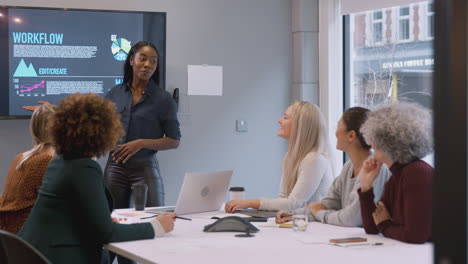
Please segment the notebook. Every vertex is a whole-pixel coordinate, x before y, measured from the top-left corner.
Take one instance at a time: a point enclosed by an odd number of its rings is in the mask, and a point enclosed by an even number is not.
[[[153,213],[170,212],[175,211],[177,215],[215,211],[219,210],[224,202],[233,172],[231,169],[226,171],[222,171],[201,173],[186,173],[184,179],[177,202],[175,207],[168,207],[168,206],[160,208],[146,210],[146,212]]]

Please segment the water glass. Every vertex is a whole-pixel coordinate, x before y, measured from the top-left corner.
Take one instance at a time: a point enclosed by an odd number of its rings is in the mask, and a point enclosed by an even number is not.
[[[293,214],[292,219],[293,217],[292,223],[293,221],[293,230],[296,231],[306,231],[308,224],[308,208],[305,206],[301,206],[301,207],[294,209],[292,213]]]

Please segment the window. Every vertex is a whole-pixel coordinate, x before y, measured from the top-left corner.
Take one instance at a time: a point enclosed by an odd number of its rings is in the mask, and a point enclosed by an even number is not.
[[[381,43],[383,40],[383,12],[381,11],[374,11],[372,14],[372,43],[374,44]]]
[[[427,37],[429,38],[433,38],[434,36],[434,5],[432,2],[428,2],[430,3],[427,3],[427,20],[426,18],[427,24]]]
[[[411,7],[408,6],[404,7],[400,7],[399,10],[399,16],[398,20],[399,30],[399,40],[402,41],[406,41],[410,39],[410,8]]]
[[[320,64],[320,106],[328,120],[330,128],[336,124],[341,116],[343,110],[353,106],[360,106],[371,108],[386,102],[399,101],[418,103],[432,109],[432,76],[434,60],[433,55],[433,41],[426,37],[427,23],[426,1],[419,2],[394,0],[399,3],[406,2],[400,6],[388,4],[393,0],[378,1],[372,0],[319,0],[320,4],[319,40],[321,49]],[[399,15],[400,7],[409,7],[410,37],[409,41],[399,41]],[[381,40],[378,44],[374,43],[373,31],[380,32]],[[330,129],[329,136],[333,142],[334,136],[334,130]],[[373,22],[382,24],[381,29],[378,25],[374,31]],[[334,156],[338,157],[342,153],[336,152]],[[373,11],[369,6],[375,6]]]
[[[411,37],[412,16],[427,16],[427,21],[433,21],[433,13],[425,12],[426,5],[430,11],[431,7],[426,2],[403,6],[400,6],[382,10],[375,10],[365,13],[355,13],[346,16],[344,26],[345,64],[350,66],[344,69],[345,98],[345,108],[356,106],[361,106],[369,108],[386,102],[399,101],[414,102],[430,108],[432,104],[433,45],[432,39],[420,39]],[[366,30],[366,24],[362,23],[364,15],[370,16],[371,37],[373,42],[381,42],[381,45],[362,45]],[[415,25],[421,32],[425,32],[425,23]],[[427,32],[433,32],[433,23],[427,23]],[[386,33],[382,32],[383,14],[385,17]],[[383,34],[396,37],[383,39]]]

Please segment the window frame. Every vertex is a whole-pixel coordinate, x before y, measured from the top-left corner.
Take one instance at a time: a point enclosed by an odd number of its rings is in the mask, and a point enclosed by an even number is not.
[[[414,16],[414,6],[415,5],[411,4],[409,5],[401,6],[392,8],[392,12],[394,12],[396,16],[396,21],[399,23],[393,23],[395,28],[394,32],[396,32],[396,37],[395,39],[397,43],[403,43],[410,42],[414,41],[414,24],[413,20]],[[407,19],[408,21],[408,39],[402,39],[400,38],[401,34],[401,30],[400,25],[401,21]],[[409,15],[402,16],[400,12],[402,8],[406,8],[407,7],[409,11]]]
[[[368,47],[372,47],[381,46],[385,45],[386,41],[387,41],[386,34],[387,27],[385,22],[387,17],[385,10],[386,9],[378,9],[378,10],[367,11],[363,13],[366,15],[365,21],[366,25],[365,34],[365,46]],[[382,36],[381,41],[374,41],[374,24],[378,24],[376,23],[381,23],[382,27]],[[382,12],[382,18],[380,19],[374,19],[374,12],[378,11]]]
[[[341,0],[319,0],[319,48],[321,56],[319,56],[319,105],[327,121],[328,130],[328,134],[333,151],[335,173],[338,174],[341,170],[344,163],[343,153],[335,148],[336,145],[335,128],[343,112],[343,49],[343,39],[342,30],[343,22],[339,7]]]
[[[434,21],[435,17],[434,6],[434,2],[427,2],[425,5],[425,13],[426,17],[425,22],[425,40],[433,40],[434,38]],[[430,20],[432,20],[432,36],[430,33],[429,35],[430,23],[431,25]],[[431,5],[433,6],[432,11],[429,10],[429,6]]]
[[[369,12],[370,20],[370,29],[371,33],[370,35],[371,43],[374,45],[380,45],[384,44],[385,40],[384,18],[384,10],[382,9],[380,9],[375,11]],[[380,41],[375,41],[375,26],[376,24],[380,24],[381,26],[381,32]],[[376,20],[375,15],[378,12],[382,13],[381,14],[381,18]]]

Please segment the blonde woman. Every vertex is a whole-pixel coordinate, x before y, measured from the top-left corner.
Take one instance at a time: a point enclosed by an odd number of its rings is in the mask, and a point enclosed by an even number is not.
[[[283,161],[282,175],[281,180],[279,197],[272,199],[267,198],[240,200],[232,200],[225,205],[225,211],[231,213],[238,209],[249,208],[253,208],[265,210],[289,210],[303,204],[320,200],[327,192],[333,180],[333,173],[329,141],[326,135],[326,127],[324,118],[318,107],[307,102],[294,102],[287,110],[282,118],[278,121],[280,128],[277,135],[288,141],[288,151]]]
[[[357,190],[360,186],[359,177],[363,162],[371,156],[371,146],[367,144],[360,130],[362,124],[366,121],[369,110],[361,107],[353,107],[344,112],[338,124],[335,134],[337,141],[336,148],[346,153],[350,159],[345,163],[341,172],[334,180],[328,194],[320,201],[309,204],[311,220],[333,225],[355,227],[362,226],[362,221],[359,198]],[[383,166],[373,184],[374,193],[376,202],[380,199],[384,186],[390,175],[387,167]],[[292,217],[283,216],[288,213],[284,211],[279,211],[276,216],[276,223],[281,224],[292,220]]]
[[[23,225],[27,218],[36,200],[41,183],[47,167],[54,154],[54,150],[47,129],[49,115],[54,112],[54,108],[50,105],[43,105],[36,109],[31,117],[30,130],[34,144],[34,146],[31,150],[18,154],[14,159],[9,169],[3,194],[0,198],[0,228],[8,231],[12,233],[17,233]]]

